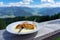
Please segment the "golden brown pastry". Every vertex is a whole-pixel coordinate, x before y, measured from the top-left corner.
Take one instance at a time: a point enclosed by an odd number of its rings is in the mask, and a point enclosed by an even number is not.
[[[33,24],[29,24],[26,22],[24,22],[23,25],[24,28],[30,29],[34,29],[35,26]]]
[[[23,25],[19,24],[16,26],[16,29],[20,29],[22,26]]]
[[[34,29],[35,25],[34,23],[32,24],[30,24],[26,22],[22,23],[24,24],[18,24],[16,27],[16,29],[24,28],[29,29]]]

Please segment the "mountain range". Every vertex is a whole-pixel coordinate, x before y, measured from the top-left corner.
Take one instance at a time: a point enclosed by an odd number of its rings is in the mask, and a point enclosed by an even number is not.
[[[10,15],[17,16],[34,16],[35,15],[42,16],[45,15],[43,16],[49,15],[49,16],[53,15],[57,13],[60,13],[60,8],[59,7],[53,8],[35,8],[23,7],[0,7],[0,17],[5,16],[3,17],[8,16],[12,16]]]

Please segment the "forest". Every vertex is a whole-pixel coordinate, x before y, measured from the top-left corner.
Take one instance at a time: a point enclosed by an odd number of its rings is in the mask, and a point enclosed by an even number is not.
[[[9,25],[11,23],[18,21],[32,21],[39,22],[39,23],[52,20],[59,19],[60,19],[60,13],[57,13],[57,14],[50,16],[49,15],[45,16],[28,16],[30,17],[24,16],[20,16],[12,18],[0,18],[0,30],[5,29],[7,25]]]

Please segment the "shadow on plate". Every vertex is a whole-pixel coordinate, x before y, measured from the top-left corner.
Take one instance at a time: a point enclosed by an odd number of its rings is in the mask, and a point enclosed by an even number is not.
[[[31,40],[36,36],[37,32],[29,34],[24,35],[20,35],[12,34],[6,31],[4,31],[3,36],[4,39],[7,40]]]

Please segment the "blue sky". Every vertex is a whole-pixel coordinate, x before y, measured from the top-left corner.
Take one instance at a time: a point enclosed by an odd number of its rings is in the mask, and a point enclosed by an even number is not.
[[[5,4],[9,3],[13,3],[21,1],[24,1],[22,0],[0,0],[0,2],[4,2]],[[38,4],[42,1],[40,0],[32,0],[35,2],[32,4]],[[55,2],[59,2],[60,0],[54,0]]]
[[[21,0],[0,0],[0,2],[3,2],[7,4],[7,3],[14,2],[19,2]]]
[[[4,6],[5,7],[10,6],[8,7],[15,6],[21,6],[32,7],[49,7],[47,6],[52,7],[60,7],[60,0],[0,0],[0,7]],[[33,6],[33,5],[34,5],[35,6]]]
[[[25,1],[23,0],[0,0],[0,2],[1,2],[5,3],[3,4],[14,3],[22,1]],[[39,4],[40,2],[40,0],[33,0],[34,2],[30,4]]]
[[[13,3],[19,2],[24,0],[0,0],[0,2],[3,2],[4,4]],[[32,4],[40,4],[41,0],[32,0],[35,2],[31,3]],[[59,2],[60,0],[54,0],[55,2]]]

